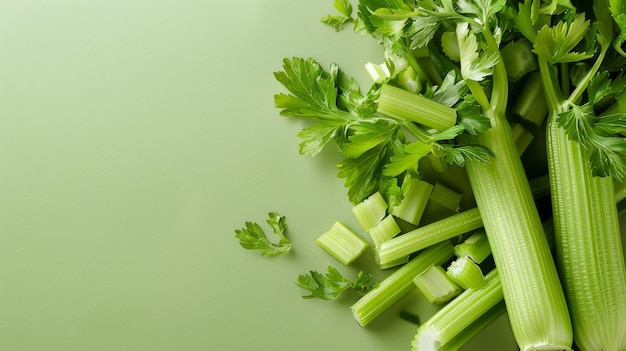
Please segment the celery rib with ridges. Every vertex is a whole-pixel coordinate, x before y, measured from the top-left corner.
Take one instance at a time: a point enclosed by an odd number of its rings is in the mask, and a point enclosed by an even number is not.
[[[442,264],[452,258],[453,254],[453,248],[450,242],[446,241],[430,247],[419,254],[386,278],[375,288],[362,297],[354,304],[350,308],[356,321],[362,326],[366,326],[368,324],[402,297],[415,288],[413,280],[416,276],[433,264]]]
[[[407,119],[430,128],[441,130],[447,129],[455,125],[457,117],[456,111],[452,108],[415,93],[396,87],[389,85],[382,85],[380,89],[380,95],[378,101],[378,111],[386,115],[402,119]]]
[[[412,349],[416,351],[433,351],[438,350],[464,331],[485,313],[502,301],[503,298],[501,284],[501,278],[495,269],[486,275],[485,287],[478,289],[470,289],[466,290],[442,308],[417,329],[417,332],[412,342]]]
[[[514,336],[521,350],[546,349],[570,349],[572,344],[572,329],[565,298],[533,198],[505,113],[508,96],[507,71],[501,59],[493,66],[493,87],[491,97],[487,104],[482,104],[483,114],[490,119],[491,128],[477,136],[476,141],[495,153],[489,163],[468,160],[466,168],[469,179],[501,279],[503,295],[507,305],[508,314]],[[481,29],[490,52],[499,54],[498,45],[487,27]],[[473,91],[483,89],[472,84],[469,88]],[[536,261],[538,264],[528,265],[529,260]]]
[[[440,242],[477,229],[481,227],[483,222],[479,210],[475,208],[470,209],[418,228],[381,243],[376,252],[378,258],[379,264],[386,265],[389,263]]]
[[[316,243],[335,258],[345,265],[349,265],[354,261],[369,247],[368,243],[355,233],[343,223],[338,221],[333,224],[330,230],[321,235],[316,239]]]
[[[557,259],[564,284],[574,328],[574,340],[582,349],[595,350],[626,350],[626,273],[617,210],[615,204],[616,197],[613,178],[609,176],[594,176],[590,167],[588,150],[578,142],[569,139],[567,132],[558,122],[558,116],[572,107],[569,99],[561,98],[558,83],[553,80],[554,72],[540,55],[539,62],[550,110],[548,125],[548,160],[555,230]]]

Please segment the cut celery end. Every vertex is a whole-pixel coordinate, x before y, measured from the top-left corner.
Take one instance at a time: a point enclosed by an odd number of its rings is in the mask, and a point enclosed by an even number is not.
[[[450,107],[425,97],[391,85],[386,84],[381,86],[378,104],[378,112],[394,118],[410,120],[427,127],[439,130],[446,130],[456,124],[456,111]]]
[[[368,232],[373,242],[375,247],[379,246],[381,243],[386,241],[394,237],[399,234],[401,230],[393,216],[388,215],[381,221],[376,225],[369,230]]]
[[[454,250],[456,257],[462,257],[466,256],[470,258],[475,262],[479,264],[483,262],[485,259],[491,255],[491,249],[489,245],[488,239],[484,229],[481,228],[475,232],[461,243],[454,246]]]
[[[534,139],[534,135],[526,129],[519,123],[513,123],[511,128],[515,142],[516,147],[519,155],[523,154]]]
[[[451,342],[488,311],[503,300],[500,278],[495,269],[487,274],[485,286],[481,289],[470,289],[466,290],[443,307],[417,329],[417,332],[412,342],[412,351],[437,350]]]
[[[502,300],[482,315],[468,327],[463,330],[448,342],[440,347],[438,351],[458,351],[483,330],[499,318],[506,313],[506,306],[503,300]]]
[[[381,244],[378,249],[378,257],[381,265],[389,265],[390,263],[435,244],[475,230],[482,226],[482,220],[478,208],[467,210],[421,227],[393,238]]]
[[[378,253],[378,248],[374,248],[375,262],[377,265],[379,269],[383,270],[395,267],[400,266],[409,262],[409,256],[407,256],[401,257],[393,261],[385,263],[386,264],[381,264],[380,261]]]
[[[341,222],[337,221],[328,232],[325,233],[316,239],[316,243],[338,260],[345,265],[349,265],[359,257],[369,246],[369,244],[344,224]]]
[[[389,213],[411,224],[418,225],[421,219],[430,196],[433,189],[433,185],[424,181],[412,178],[409,178],[402,184],[403,198],[399,205],[390,207]]]
[[[414,278],[413,282],[418,289],[431,304],[442,304],[447,302],[461,293],[462,288],[449,278],[445,270],[439,265],[431,265],[424,271]]]
[[[412,67],[408,65],[408,67],[398,74],[397,78],[398,84],[403,89],[413,93],[417,93],[421,91],[423,87],[420,78]]]
[[[430,200],[435,202],[450,210],[454,212],[459,212],[462,198],[462,194],[459,193],[440,183],[441,182],[436,182],[430,195]]]
[[[479,266],[468,256],[463,256],[458,258],[449,265],[446,271],[446,273],[450,279],[460,286],[465,289],[479,289],[485,287],[485,278]]]
[[[372,321],[415,287],[413,279],[432,264],[442,264],[448,261],[453,255],[453,248],[450,242],[446,241],[432,246],[421,252],[408,262],[387,277],[375,288],[371,290],[350,307],[355,319],[361,326],[365,326]]]
[[[387,81],[391,76],[391,75],[387,66],[385,63],[379,65],[371,62],[365,63],[365,68],[371,79],[376,83],[381,84]]]
[[[537,72],[532,72],[529,76],[522,89],[520,94],[517,97],[512,107],[512,113],[524,120],[530,122],[536,126],[541,126],[547,117],[548,115],[548,107],[540,74]]]
[[[388,206],[381,193],[377,192],[375,193],[352,208],[353,213],[364,230],[368,231],[382,220],[387,213]]]

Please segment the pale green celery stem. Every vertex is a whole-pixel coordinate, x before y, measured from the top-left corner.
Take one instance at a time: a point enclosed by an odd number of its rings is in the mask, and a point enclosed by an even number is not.
[[[447,302],[462,292],[462,288],[448,276],[442,266],[438,265],[432,265],[425,270],[413,279],[415,285],[418,289],[431,304],[441,304]]]
[[[506,306],[502,300],[483,314],[474,322],[470,326],[466,328],[444,345],[439,348],[439,351],[458,351],[466,344],[492,323],[506,313]]]
[[[458,258],[449,265],[446,274],[457,284],[466,289],[471,288],[478,289],[483,287],[485,283],[485,279],[481,269],[469,256],[464,256]]]
[[[407,263],[386,278],[375,288],[362,297],[354,304],[350,308],[356,321],[362,326],[365,326],[386,310],[415,287],[413,280],[416,276],[433,264],[442,264],[449,260],[453,255],[453,248],[450,242],[443,242],[427,249],[421,252]]]
[[[389,207],[389,213],[403,220],[415,225],[418,225],[421,219],[429,199],[434,187],[433,185],[425,181],[413,178],[408,178],[402,185],[404,196],[399,205]]]
[[[378,260],[380,265],[385,265],[435,244],[455,237],[479,228],[482,226],[482,220],[478,209],[473,209],[467,210],[413,230],[381,243],[377,251]]]
[[[485,259],[491,255],[491,251],[488,240],[484,229],[480,229],[475,232],[463,242],[459,244],[455,245],[454,251],[456,256],[459,257],[468,256],[475,262],[479,264],[483,262]]]
[[[626,272],[617,213],[613,179],[609,177],[593,177],[589,168],[587,152],[577,143],[569,140],[564,131],[552,117],[548,132],[549,169],[551,176],[553,212],[554,213],[556,250],[575,333],[574,340],[582,349],[593,350],[626,350]]]
[[[357,259],[369,246],[369,244],[343,223],[337,220],[330,230],[318,237],[315,241],[319,246],[338,260],[345,265],[349,265]]]
[[[539,215],[534,203],[529,185],[511,135],[511,130],[503,116],[490,109],[485,112],[491,118],[492,128],[479,136],[479,142],[493,151],[495,155],[488,164],[469,160],[466,168],[489,241],[494,259],[501,275],[504,295],[514,336],[522,351],[542,347],[546,349],[570,349],[572,342],[572,331],[566,304],[553,260],[541,224]]]
[[[417,332],[412,342],[412,350],[416,351],[429,350],[437,350],[439,346],[444,346],[465,330],[484,314],[499,303],[503,298],[501,286],[501,275],[494,269],[486,275],[486,279],[485,286],[480,289],[467,289],[462,293],[443,307],[417,329]]]
[[[437,243],[447,240],[483,227],[483,220],[477,207],[450,216],[432,223],[423,226],[388,240],[380,244],[376,251],[377,258],[379,265],[386,267],[392,267],[393,263],[411,254]],[[547,176],[545,177],[539,177],[532,181],[537,188],[535,193],[535,187],[531,189],[533,196],[544,196],[549,189]]]
[[[508,94],[508,84],[505,68],[501,60],[494,68],[491,106],[482,112],[490,119],[491,128],[477,137],[477,141],[491,150],[494,154],[489,163],[468,160],[466,168],[489,241],[496,266],[501,279],[503,295],[506,302],[509,318],[514,336],[521,350],[544,349],[570,349],[572,344],[572,328],[564,295],[557,272],[523,166],[517,152],[510,128],[505,116]],[[489,48],[494,52],[498,52],[497,44],[489,31],[485,29],[484,35]]]
[[[456,111],[452,108],[429,99],[419,94],[416,94],[397,87],[385,84],[381,86],[378,102],[378,112],[394,118],[405,120],[409,120],[425,126],[439,130],[445,130],[455,125],[456,121]]]
[[[548,63],[540,59],[540,68],[551,113],[548,123],[547,135],[548,161],[554,221],[556,254],[569,305],[574,331],[574,340],[581,349],[626,350],[626,272],[617,210],[615,205],[616,197],[614,180],[609,177],[594,177],[589,167],[587,151],[578,143],[571,141],[556,120],[558,114],[567,111],[569,102],[581,95],[587,84],[586,79],[570,94],[569,101],[562,99],[559,95],[554,73]],[[598,69],[603,52],[591,71]]]

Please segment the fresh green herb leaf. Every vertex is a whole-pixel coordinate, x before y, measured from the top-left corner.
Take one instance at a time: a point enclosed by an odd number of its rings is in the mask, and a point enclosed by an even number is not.
[[[276,212],[270,212],[266,221],[275,235],[279,236],[279,241],[276,243],[269,240],[263,230],[258,223],[249,221],[245,223],[245,227],[237,230],[235,230],[235,236],[243,248],[253,250],[260,250],[262,256],[275,256],[289,252],[293,244],[286,238],[284,233],[287,227],[285,217],[280,215]]]
[[[623,180],[626,176],[626,139],[617,134],[623,130],[623,126],[619,125],[624,121],[623,115],[615,115],[605,120],[596,118],[592,104],[588,103],[581,106],[574,105],[566,112],[559,114],[557,121],[561,127],[565,129],[569,139],[578,142],[589,150],[589,160],[592,173],[596,176],[611,176],[619,181]],[[612,128],[611,124],[617,124],[617,128]]]
[[[362,294],[374,288],[377,284],[373,282],[371,274],[361,271],[354,280],[350,280],[344,277],[336,268],[329,266],[327,273],[323,274],[313,270],[306,274],[298,276],[296,285],[308,291],[308,295],[301,296],[306,299],[317,298],[327,300],[333,300],[349,289],[352,289]]]
[[[338,13],[338,15],[329,15],[325,16],[320,20],[324,23],[329,25],[335,29],[336,31],[340,31],[344,28],[346,24],[354,20],[352,17],[353,8],[348,0],[334,0],[334,6]]]
[[[537,33],[535,39],[534,52],[545,60],[550,64],[575,62],[590,58],[593,54],[571,51],[582,41],[590,26],[590,21],[586,19],[584,14],[577,14],[571,22],[559,21],[555,26],[543,26]]]
[[[489,149],[481,145],[469,145],[457,146],[443,145],[443,150],[444,148],[446,162],[457,165],[463,167],[465,166],[467,160],[475,160],[481,162],[489,163],[491,159],[494,155]]]
[[[479,47],[476,36],[469,28],[469,23],[465,22],[457,23],[456,31],[460,52],[461,75],[466,80],[481,81],[492,74],[492,68],[498,63],[499,59],[497,53],[485,50],[479,51]]]

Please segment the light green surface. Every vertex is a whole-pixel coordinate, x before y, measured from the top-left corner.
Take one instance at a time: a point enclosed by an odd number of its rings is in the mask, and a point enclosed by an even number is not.
[[[294,284],[298,274],[336,264],[346,275],[361,267],[371,267],[369,256],[358,261],[353,269],[343,268],[313,242],[338,219],[357,228],[341,180],[336,178],[334,154],[325,153],[313,159],[297,155],[299,122],[279,118],[271,96],[282,89],[272,76],[285,56],[313,56],[326,66],[335,61],[349,74],[364,80],[363,63],[381,57],[377,44],[348,32],[338,34],[319,23],[319,18],[332,11],[332,1],[244,0],[238,2],[139,0],[94,0],[0,1],[0,349],[13,351],[138,350],[407,350],[415,327],[397,318],[397,308],[365,328],[358,327],[347,308],[357,296],[349,295],[334,302],[301,300],[302,291]],[[262,222],[270,209],[286,215],[294,250],[289,256],[265,258],[239,247],[233,234],[247,219]],[[466,350],[515,350],[506,322],[503,318],[469,345]],[[402,301],[413,311],[433,312],[416,292]]]

